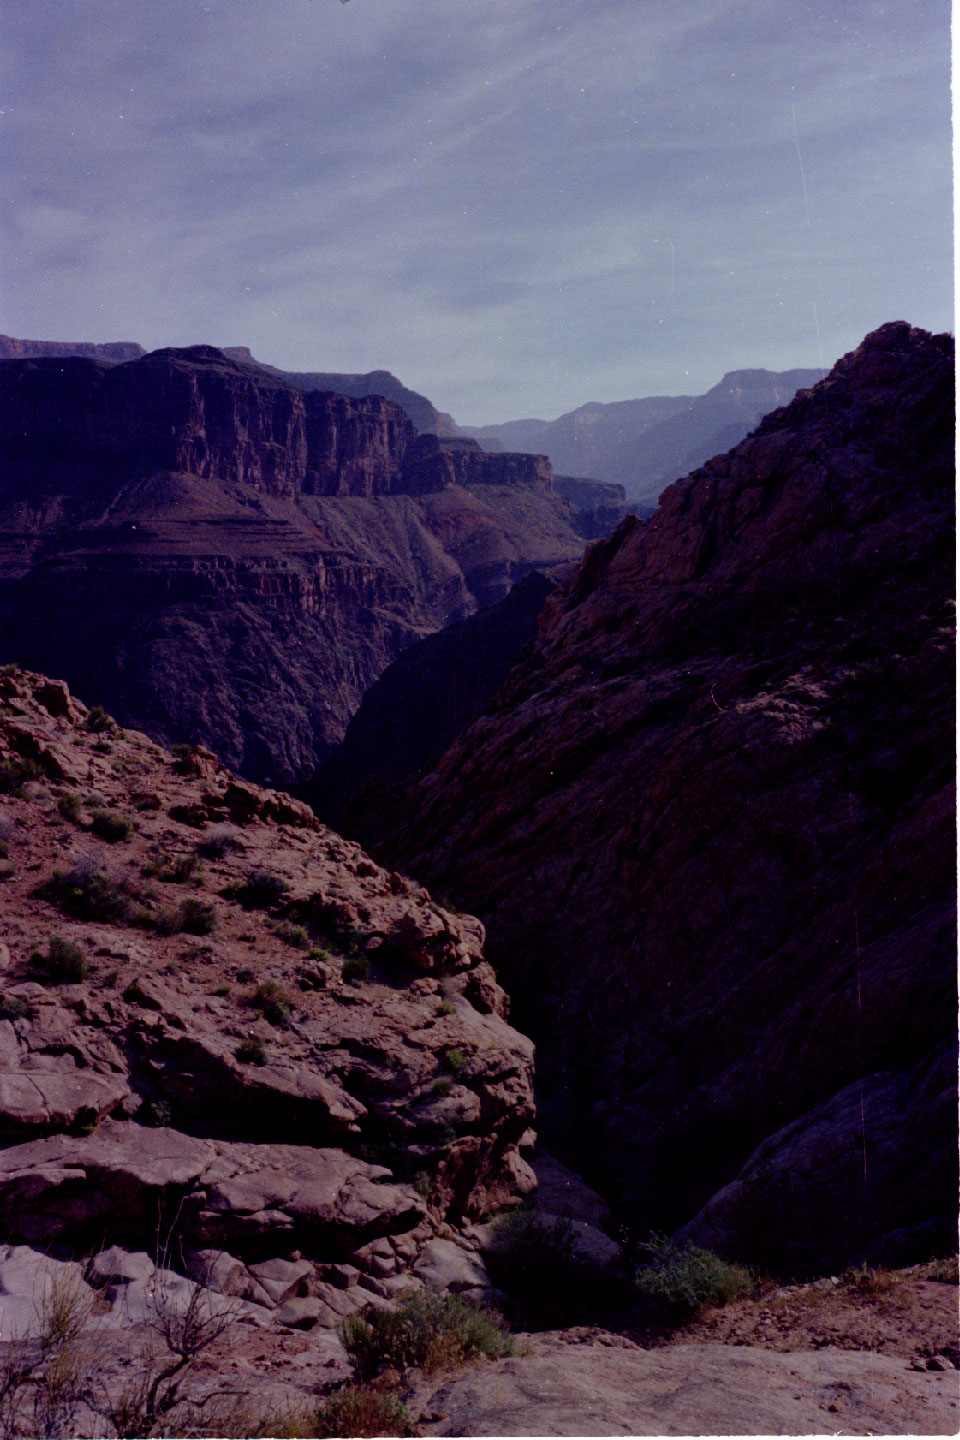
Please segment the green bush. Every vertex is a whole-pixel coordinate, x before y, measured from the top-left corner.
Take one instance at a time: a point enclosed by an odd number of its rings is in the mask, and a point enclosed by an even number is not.
[[[60,796],[57,803],[58,812],[64,818],[73,823],[78,823],[81,817],[82,809],[82,803],[79,795],[74,792],[67,792]]]
[[[36,950],[31,953],[30,964],[38,972],[43,983],[54,985],[73,983],[78,983],[86,977],[88,971],[82,948],[58,935],[53,935],[48,942],[46,953]]]
[[[24,785],[33,780],[39,779],[43,773],[40,767],[34,761],[16,756],[11,756],[0,761],[0,793],[14,794],[18,795],[22,793]]]
[[[241,1042],[235,1052],[236,1059],[242,1063],[252,1064],[256,1066],[265,1066],[267,1058],[266,1048],[262,1039],[258,1037],[252,1037]]]
[[[141,1124],[149,1127],[162,1128],[171,1125],[172,1111],[169,1102],[161,1099],[148,1099],[143,1102],[137,1113],[137,1119]]]
[[[282,901],[289,888],[288,884],[283,878],[263,869],[255,868],[248,875],[245,881],[229,886],[223,893],[229,898],[238,900],[245,909],[271,909]]]
[[[51,878],[40,885],[34,893],[40,898],[54,904],[65,914],[80,920],[118,923],[129,918],[132,909],[122,881],[112,878],[93,861],[83,861],[67,872],[55,870]]]
[[[7,1019],[12,1021],[30,1013],[30,1008],[27,1003],[19,997],[4,994],[0,994],[0,1019]]]
[[[559,1325],[585,1322],[629,1302],[630,1286],[626,1276],[618,1269],[599,1263],[583,1253],[570,1219],[540,1216],[529,1211],[520,1211],[503,1218],[496,1227],[494,1243],[484,1257],[492,1280],[515,1301],[526,1323]]]
[[[187,934],[198,936],[204,936],[212,933],[217,927],[217,916],[212,906],[196,898],[192,897],[181,902],[178,912],[180,930]]]
[[[100,838],[111,843],[127,840],[133,832],[135,824],[128,818],[108,810],[96,810],[91,817],[91,830]]]
[[[636,1277],[636,1291],[659,1318],[679,1323],[693,1318],[705,1308],[725,1305],[738,1297],[754,1295],[757,1281],[746,1267],[726,1261],[711,1251],[687,1244],[675,1245],[664,1235],[653,1235],[645,1246],[650,1262],[638,1271]]]
[[[309,939],[306,929],[301,926],[285,922],[277,927],[276,932],[277,937],[293,948],[305,950],[309,948]]]
[[[326,1399],[317,1409],[313,1425],[307,1433],[320,1439],[343,1437],[413,1436],[419,1433],[412,1425],[406,1408],[395,1395],[361,1386],[347,1386]]]
[[[514,1342],[497,1315],[455,1295],[439,1294],[424,1290],[405,1296],[393,1310],[379,1309],[348,1316],[341,1325],[340,1336],[359,1380],[370,1380],[386,1368],[405,1369],[413,1366],[428,1372],[446,1365],[462,1364],[482,1355],[499,1357],[514,1354]]]
[[[368,981],[370,976],[370,962],[368,956],[364,953],[356,953],[345,957],[342,966],[342,978],[345,983],[356,984]]]
[[[276,1026],[283,1026],[294,1007],[294,1000],[277,982],[268,980],[259,985],[251,998],[249,1003],[263,1015],[266,1020]]]
[[[117,726],[113,718],[101,705],[95,705],[88,713],[84,722],[85,728],[92,733],[104,733],[113,731]]]
[[[444,1061],[447,1066],[454,1075],[459,1075],[464,1069],[467,1063],[467,1058],[462,1050],[457,1047],[450,1047],[444,1053]]]

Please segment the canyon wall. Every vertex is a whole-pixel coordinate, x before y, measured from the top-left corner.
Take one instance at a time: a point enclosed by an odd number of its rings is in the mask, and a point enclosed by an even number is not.
[[[752,436],[667,490],[651,520],[627,519],[547,601],[537,645],[496,701],[411,788],[348,808],[348,826],[380,855],[485,918],[491,956],[514,1001],[514,1016],[537,1042],[541,1121],[551,1144],[606,1191],[632,1225],[670,1229],[786,1274],[916,1258],[955,1248],[956,1040],[952,599],[954,477],[952,340],[893,323],[873,333],[817,386],[766,418]]]

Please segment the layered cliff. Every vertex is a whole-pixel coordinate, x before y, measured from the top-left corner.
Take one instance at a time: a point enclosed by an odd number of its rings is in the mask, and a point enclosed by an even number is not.
[[[841,1266],[856,1258],[909,1259],[955,1246],[955,1041],[952,583],[953,341],[896,323],[883,327],[734,449],[669,488],[651,520],[630,519],[590,549],[576,574],[548,600],[538,644],[497,701],[393,807],[355,805],[351,823],[378,853],[484,916],[492,954],[521,1023],[538,1042],[542,1116],[554,1145],[607,1188],[627,1220],[667,1228],[790,1274]]]
[[[431,444],[390,400],[299,389],[277,376],[237,363],[211,347],[199,346],[115,364],[77,357],[0,361],[0,654],[64,676],[123,719],[166,741],[203,741],[245,775],[288,783],[307,776],[342,734],[363,693],[408,643],[503,597],[525,573],[577,557],[583,548],[571,506],[553,491],[549,465],[533,457],[471,454],[449,471],[425,473],[421,455]]]

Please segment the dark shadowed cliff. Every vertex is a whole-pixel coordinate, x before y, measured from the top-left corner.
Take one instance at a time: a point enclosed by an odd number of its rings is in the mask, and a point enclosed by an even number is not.
[[[481,915],[518,1023],[536,1039],[543,1129],[564,1155],[605,1184],[626,1219],[671,1230],[791,1274],[842,1266],[855,1258],[908,1259],[955,1248],[955,1056],[953,668],[953,341],[898,323],[884,326],[733,450],[669,488],[651,520],[627,519],[547,602],[538,644],[497,701],[392,808],[354,806],[353,827],[380,855]]]
[[[551,469],[542,456],[484,455],[471,443],[420,435],[406,413],[388,399],[300,389],[274,374],[237,363],[210,346],[158,351],[123,364],[81,357],[0,360],[0,656],[62,675],[122,720],[166,741],[203,741],[248,777],[286,782],[306,778],[344,731],[364,692],[409,643],[498,600],[529,572],[579,557],[583,547],[573,506],[553,490]]]

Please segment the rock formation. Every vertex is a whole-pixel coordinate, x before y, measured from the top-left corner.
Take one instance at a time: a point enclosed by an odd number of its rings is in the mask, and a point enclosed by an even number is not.
[[[548,455],[555,469],[599,477],[603,481],[623,484],[632,504],[651,507],[667,484],[735,444],[771,410],[788,402],[797,390],[814,385],[823,376],[820,370],[801,369],[779,372],[756,369],[729,372],[703,396],[662,396],[603,404],[592,402],[551,421],[527,420],[470,429],[485,446],[538,451]]]
[[[537,645],[497,700],[393,806],[355,804],[350,822],[377,854],[480,914],[518,1022],[538,1043],[541,1122],[551,1146],[606,1193],[633,1225],[668,1229],[787,1274],[950,1252],[955,1246],[956,1030],[952,697],[953,340],[892,323],[871,334],[818,385],[768,417],[750,438],[668,489],[651,520],[627,519],[548,600]]]
[[[372,806],[374,791],[404,780],[428,766],[460,732],[490,705],[524,650],[536,638],[540,612],[558,577],[535,571],[516,585],[505,599],[406,648],[365,695],[340,744],[331,753],[314,777],[297,792],[326,822],[338,828],[344,802],[365,787],[364,807]]]
[[[172,755],[76,701],[64,684],[8,667],[0,675],[0,831],[4,909],[0,964],[0,1221],[8,1245],[82,1256],[99,1251],[97,1282],[120,1287],[125,1305],[153,1279],[158,1245],[177,1269],[243,1301],[263,1323],[330,1326],[372,1298],[384,1300],[441,1269],[456,1289],[487,1284],[468,1222],[517,1204],[532,1188],[532,1045],[505,1022],[505,997],[483,955],[480,922],[445,910],[416,884],[380,868],[291,797],[238,781],[201,747]]]
[[[483,454],[472,442],[450,442],[418,434],[408,416],[389,400],[298,389],[280,376],[230,360],[212,347],[199,346],[115,364],[85,357],[0,361],[0,655],[57,674],[117,715],[166,742],[203,741],[246,776],[285,783],[306,778],[341,737],[365,690],[410,642],[503,597],[526,573],[579,557],[583,545],[572,506],[553,490],[550,466],[540,457]]]

